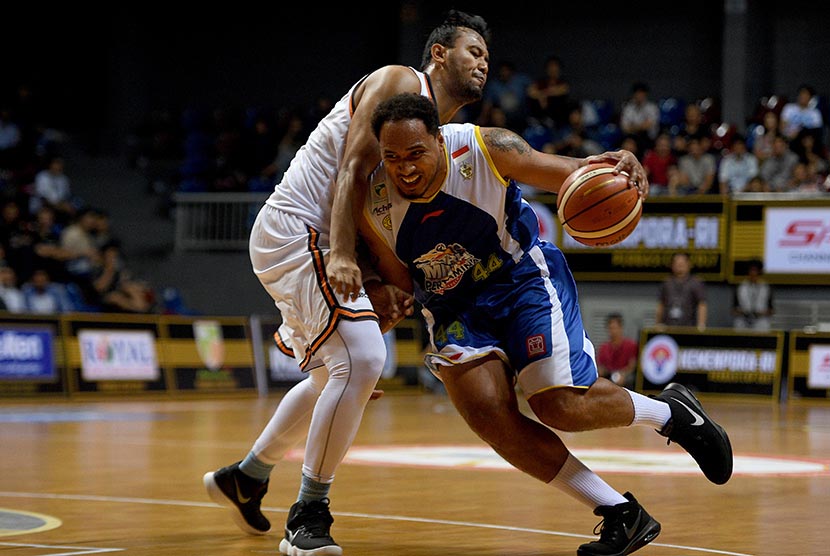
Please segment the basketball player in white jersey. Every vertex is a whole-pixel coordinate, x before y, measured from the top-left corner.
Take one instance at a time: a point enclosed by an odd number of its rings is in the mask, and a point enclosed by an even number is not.
[[[338,295],[327,278],[332,200],[340,180],[363,171],[364,179],[379,162],[377,142],[370,128],[371,112],[380,101],[402,91],[424,95],[441,107],[441,118],[448,122],[462,106],[480,99],[488,72],[487,25],[483,18],[452,10],[445,21],[433,31],[427,42],[421,72],[406,66],[385,66],[356,83],[339,101],[314,130],[259,213],[250,236],[250,254],[254,272],[274,300],[283,320],[277,339],[281,349],[293,355],[309,377],[291,389],[281,401],[267,426],[243,460],[204,475],[204,483],[212,500],[230,507],[236,525],[251,534],[266,534],[272,526],[260,510],[271,470],[291,448],[307,437],[298,501],[291,507],[279,549],[290,556],[322,556],[343,554],[332,538],[328,492],[338,466],[354,439],[366,404],[384,367],[386,349],[372,301],[394,320],[403,317],[412,298],[376,281],[350,296]]]
[[[423,309],[431,344],[425,362],[443,380],[450,398],[473,430],[514,466],[578,499],[604,519],[599,540],[580,546],[578,556],[625,556],[655,539],[661,528],[630,493],[620,494],[569,453],[559,435],[519,412],[514,385],[518,384],[539,421],[556,430],[577,431],[636,425],[649,426],[687,449],[713,483],[724,484],[732,474],[731,444],[724,430],[708,417],[690,390],[673,383],[654,399],[622,388],[598,376],[593,347],[582,325],[575,283],[562,252],[553,244],[540,240],[536,215],[522,197],[518,182],[555,192],[582,160],[540,153],[512,131],[452,123],[441,127],[433,103],[419,95],[401,93],[381,103],[374,112],[373,125],[384,162],[372,176],[359,231],[375,256],[379,274],[404,289],[412,288]]]

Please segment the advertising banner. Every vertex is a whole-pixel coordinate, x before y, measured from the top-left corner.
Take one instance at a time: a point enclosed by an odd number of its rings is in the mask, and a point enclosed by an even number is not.
[[[108,381],[115,380],[154,381],[159,379],[160,373],[157,357],[154,335],[148,331],[94,330],[87,329],[79,331],[78,338],[81,356],[81,375],[84,381]]]
[[[618,244],[608,247],[589,247],[579,243],[559,228],[559,246],[565,254],[576,280],[643,281],[662,280],[669,271],[671,257],[674,252],[688,252],[695,273],[704,280],[720,280],[724,278],[727,265],[726,233],[727,227],[727,205],[721,197],[708,197],[703,198],[663,199],[648,200],[643,206],[643,215],[631,235]]]
[[[53,382],[57,379],[56,370],[53,354],[53,334],[51,328],[28,328],[0,326],[0,381],[12,381]]]
[[[702,392],[763,395],[778,398],[780,392],[781,372],[785,346],[783,333],[740,333],[730,330],[711,330],[703,332],[685,328],[669,328],[662,330],[643,330],[638,378],[638,389],[646,391],[661,391],[669,382],[678,382]]]
[[[765,211],[765,233],[764,252],[765,272],[769,274],[830,274],[830,207],[767,207]]]

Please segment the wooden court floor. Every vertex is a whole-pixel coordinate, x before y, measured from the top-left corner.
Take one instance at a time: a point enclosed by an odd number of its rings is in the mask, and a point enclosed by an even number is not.
[[[296,499],[301,464],[297,454],[276,468],[264,504],[276,531],[265,537],[246,536],[233,525],[226,512],[207,498],[202,486],[203,473],[242,458],[269,417],[280,395],[265,399],[235,398],[167,401],[149,400],[0,402],[0,553],[4,556],[53,556],[115,553],[162,556],[275,554],[288,506]],[[467,428],[444,396],[424,393],[390,392],[370,405],[348,461],[342,465],[332,490],[333,534],[348,556],[497,556],[574,555],[599,520],[587,509],[556,490],[504,466]],[[830,403],[790,404],[703,398],[708,410],[730,432],[736,455],[736,474],[725,487],[708,484],[683,451],[644,427],[563,435],[570,447],[617,489],[632,491],[664,528],[654,543],[636,554],[655,556],[783,556],[830,555],[830,528],[825,510],[830,509]]]

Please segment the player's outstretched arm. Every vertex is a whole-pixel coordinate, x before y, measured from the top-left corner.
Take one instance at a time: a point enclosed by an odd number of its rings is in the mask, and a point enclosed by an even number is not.
[[[496,167],[503,177],[507,178],[557,194],[562,184],[571,173],[585,164],[602,161],[616,163],[616,171],[623,171],[629,173],[629,179],[640,191],[642,195],[647,194],[648,182],[641,164],[633,154],[628,151],[612,151],[583,159],[579,159],[546,153],[535,150],[519,135],[512,131],[501,128],[481,128],[482,137]]]
[[[352,116],[342,162],[338,172],[333,202],[331,228],[331,253],[327,268],[328,278],[338,293],[356,298],[362,285],[361,272],[355,260],[355,251],[357,234],[355,223],[359,220],[368,186],[368,177],[380,162],[379,146],[371,128],[371,116],[374,109],[380,102],[398,93],[420,91],[420,81],[409,68],[402,66],[387,66],[374,72],[356,89],[354,100],[356,107]]]

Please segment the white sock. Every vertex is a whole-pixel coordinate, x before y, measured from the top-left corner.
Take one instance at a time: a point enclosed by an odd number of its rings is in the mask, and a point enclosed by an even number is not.
[[[634,407],[634,418],[630,426],[638,425],[652,427],[659,431],[667,423],[671,416],[670,406],[665,402],[625,389],[631,397]]]
[[[550,484],[556,487],[589,507],[593,510],[599,506],[612,506],[629,501],[615,490],[574,456],[570,454],[559,472]]]

